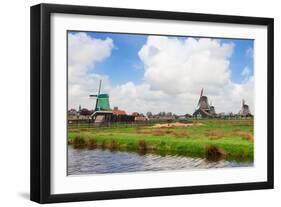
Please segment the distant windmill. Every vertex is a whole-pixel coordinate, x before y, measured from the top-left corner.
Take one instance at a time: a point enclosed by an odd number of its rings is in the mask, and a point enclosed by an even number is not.
[[[200,96],[197,107],[205,110],[209,110],[210,108],[208,101],[208,100],[207,96],[204,96],[203,93],[203,89],[202,87],[200,94]]]
[[[207,117],[211,117],[215,116],[215,110],[214,106],[210,105],[209,105],[208,101],[208,97],[204,95],[203,94],[204,89],[202,87],[200,94],[199,100],[197,106],[197,108],[193,114],[193,116],[198,116]]]
[[[239,113],[241,116],[252,116],[250,112],[250,110],[249,105],[246,104],[244,99],[242,99],[242,107]]]
[[[109,95],[107,94],[102,94],[100,93],[101,89],[101,86],[102,82],[100,79],[99,85],[98,94],[94,94],[94,95],[92,94],[88,96],[91,98],[96,98],[95,112],[96,111],[112,110],[110,109],[109,100]]]

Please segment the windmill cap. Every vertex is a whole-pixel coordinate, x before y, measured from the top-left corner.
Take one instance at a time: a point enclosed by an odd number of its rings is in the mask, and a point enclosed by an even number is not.
[[[99,93],[98,98],[109,98],[109,95],[107,94],[100,94]]]

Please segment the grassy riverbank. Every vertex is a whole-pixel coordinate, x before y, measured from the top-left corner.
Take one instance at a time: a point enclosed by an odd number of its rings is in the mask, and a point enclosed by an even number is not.
[[[228,160],[243,161],[253,161],[254,140],[253,137],[253,120],[201,120],[199,121],[193,121],[192,125],[176,127],[162,127],[154,128],[151,126],[126,126],[99,128],[73,128],[68,129],[68,142],[75,148],[86,148],[93,149],[97,148],[124,151],[131,151],[138,152],[142,154],[149,153],[155,153],[163,155],[176,155],[206,158],[212,160],[224,158]]]

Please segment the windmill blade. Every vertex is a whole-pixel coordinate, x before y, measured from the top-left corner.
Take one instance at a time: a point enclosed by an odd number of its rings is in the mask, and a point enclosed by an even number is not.
[[[90,98],[94,97],[98,97],[98,95],[91,95],[93,94],[89,95]]]
[[[99,85],[98,95],[99,95],[101,90],[101,86],[102,80],[100,80]]]

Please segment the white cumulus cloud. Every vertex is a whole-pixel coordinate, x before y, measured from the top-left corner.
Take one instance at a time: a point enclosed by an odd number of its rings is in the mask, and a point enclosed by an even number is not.
[[[99,80],[103,78],[105,85],[109,85],[105,83],[108,82],[108,78],[89,71],[94,69],[96,63],[100,62],[104,60],[110,56],[114,45],[112,39],[108,38],[104,40],[94,38],[90,36],[83,32],[79,33],[71,34],[68,35],[68,97],[68,102],[69,108],[77,108],[80,104],[84,107],[91,108],[93,107],[93,100],[88,99],[90,93],[95,93],[97,89]]]
[[[152,89],[160,89],[170,94],[189,93],[198,93],[202,87],[204,88],[208,88],[209,93],[218,93],[220,88],[226,84],[230,78],[229,59],[233,50],[233,44],[222,44],[217,40],[201,38],[197,40],[193,38],[181,39],[156,36],[150,36],[145,44],[140,51],[139,55],[145,66],[145,72],[144,77],[145,81],[151,85]]]

